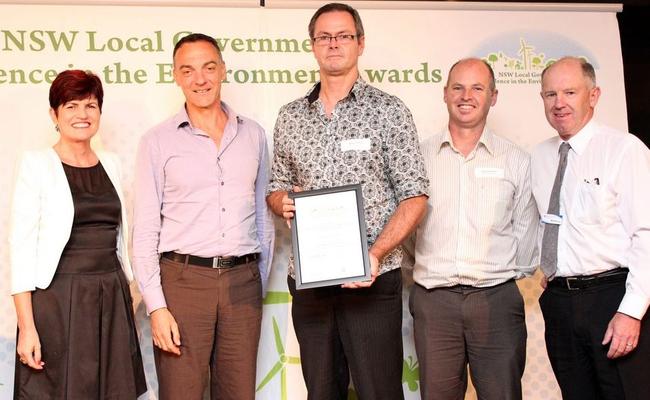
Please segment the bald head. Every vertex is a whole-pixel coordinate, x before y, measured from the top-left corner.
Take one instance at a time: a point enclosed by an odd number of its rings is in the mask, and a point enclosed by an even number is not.
[[[454,63],[451,67],[449,71],[446,86],[449,86],[450,82],[450,78],[455,68],[460,65],[469,64],[481,64],[485,67],[486,71],[489,75],[489,87],[493,92],[496,88],[495,81],[495,76],[492,68],[489,63],[484,60],[477,58],[464,58]]]
[[[587,79],[589,84],[590,88],[596,87],[596,78],[595,71],[593,65],[588,62],[583,58],[571,56],[566,56],[561,58],[552,64],[551,64],[544,69],[541,74],[542,84],[547,73],[549,71],[556,67],[573,66],[579,67],[585,79]]]

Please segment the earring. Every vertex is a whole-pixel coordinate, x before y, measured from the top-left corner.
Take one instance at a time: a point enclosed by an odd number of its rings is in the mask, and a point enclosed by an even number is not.
[[[59,132],[59,128],[58,124],[56,126],[55,124],[55,129],[58,133]]]

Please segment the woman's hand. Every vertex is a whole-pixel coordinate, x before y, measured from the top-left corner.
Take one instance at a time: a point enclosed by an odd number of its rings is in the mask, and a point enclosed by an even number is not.
[[[41,346],[39,336],[34,322],[32,304],[32,293],[29,291],[13,295],[16,310],[18,326],[18,336],[17,351],[20,362],[33,368],[38,370],[42,370],[45,363],[41,359]]]
[[[19,331],[17,347],[17,352],[20,358],[20,362],[27,365],[32,368],[38,370],[42,370],[45,364],[41,359],[41,346],[39,336],[36,328],[30,328],[26,329],[20,329]]]

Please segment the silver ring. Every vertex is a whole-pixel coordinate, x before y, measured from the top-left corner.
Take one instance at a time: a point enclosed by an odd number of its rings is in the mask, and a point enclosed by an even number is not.
[[[632,343],[628,343],[627,342],[626,347],[630,348],[628,347],[633,347],[633,344]]]

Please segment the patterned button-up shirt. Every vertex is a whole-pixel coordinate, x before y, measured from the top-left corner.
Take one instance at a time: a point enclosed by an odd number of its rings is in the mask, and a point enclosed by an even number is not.
[[[365,209],[368,243],[372,245],[396,209],[399,202],[412,197],[428,194],[428,181],[418,143],[418,137],[410,111],[400,99],[379,90],[358,79],[347,97],[338,102],[330,116],[326,114],[323,103],[319,99],[320,83],[316,84],[305,97],[300,98],[282,107],[279,112],[274,131],[274,156],[271,181],[267,192],[291,190],[293,185],[309,190],[361,183]],[[399,247],[384,257],[380,266],[380,274],[400,267],[403,250]],[[293,260],[292,256],[289,261],[289,274],[294,277]]]

